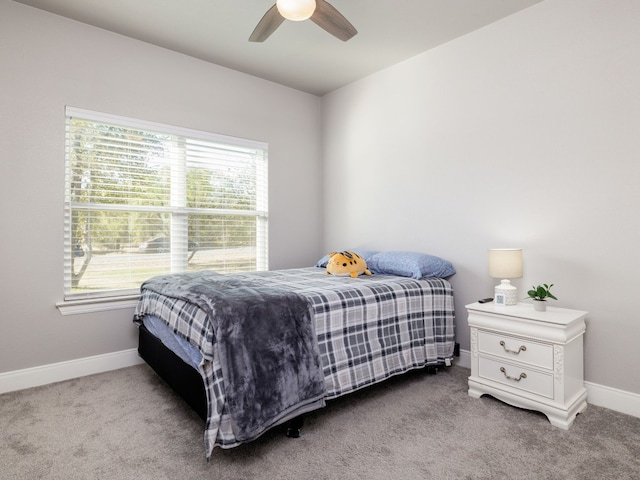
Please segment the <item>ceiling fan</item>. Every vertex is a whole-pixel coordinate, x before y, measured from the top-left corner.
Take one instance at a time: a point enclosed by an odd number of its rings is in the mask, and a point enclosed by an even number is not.
[[[252,42],[263,42],[278,28],[285,19],[299,21],[310,19],[319,26],[342,41],[346,41],[356,35],[357,31],[349,21],[334,7],[325,0],[279,0],[266,12],[255,28],[249,39]]]

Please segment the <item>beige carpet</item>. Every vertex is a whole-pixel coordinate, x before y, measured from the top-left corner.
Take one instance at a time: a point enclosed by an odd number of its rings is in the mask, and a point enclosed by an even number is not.
[[[511,407],[487,396],[475,401],[466,394],[467,369],[454,366],[435,375],[416,371],[332,402],[324,409],[308,416],[301,439],[285,438],[282,429],[275,429],[254,442],[231,450],[216,450],[210,463],[204,460],[203,423],[146,365],[142,365],[56,384],[0,395],[0,479],[217,479],[221,480],[286,479],[629,479],[640,479],[640,419],[590,405],[568,432],[551,426],[544,415]]]

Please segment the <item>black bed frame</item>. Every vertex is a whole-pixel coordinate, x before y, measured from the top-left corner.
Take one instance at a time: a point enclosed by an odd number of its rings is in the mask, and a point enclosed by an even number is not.
[[[150,333],[143,323],[139,328],[139,336],[138,353],[166,383],[176,391],[193,409],[204,421],[207,417],[207,404],[204,383],[199,373],[191,366],[187,364],[156,337]]]

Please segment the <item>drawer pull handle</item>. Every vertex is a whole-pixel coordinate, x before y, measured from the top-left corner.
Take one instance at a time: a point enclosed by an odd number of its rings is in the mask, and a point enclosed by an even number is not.
[[[505,351],[505,352],[517,355],[522,351],[526,351],[527,349],[525,345],[521,345],[518,349],[516,352],[516,350],[512,350],[506,347],[506,345],[504,341],[500,341],[500,345],[502,346]]]
[[[512,380],[518,382],[523,379],[526,379],[527,377],[526,373],[522,372],[518,378],[510,376],[506,373],[506,369],[503,367],[501,367],[500,370],[508,380]]]

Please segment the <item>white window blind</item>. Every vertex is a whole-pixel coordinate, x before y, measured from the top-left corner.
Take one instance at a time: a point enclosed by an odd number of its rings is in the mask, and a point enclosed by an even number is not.
[[[137,293],[142,282],[156,275],[207,269],[223,272],[267,270],[268,264],[267,145],[263,143],[66,107],[66,140],[64,282],[65,300],[100,298]]]

